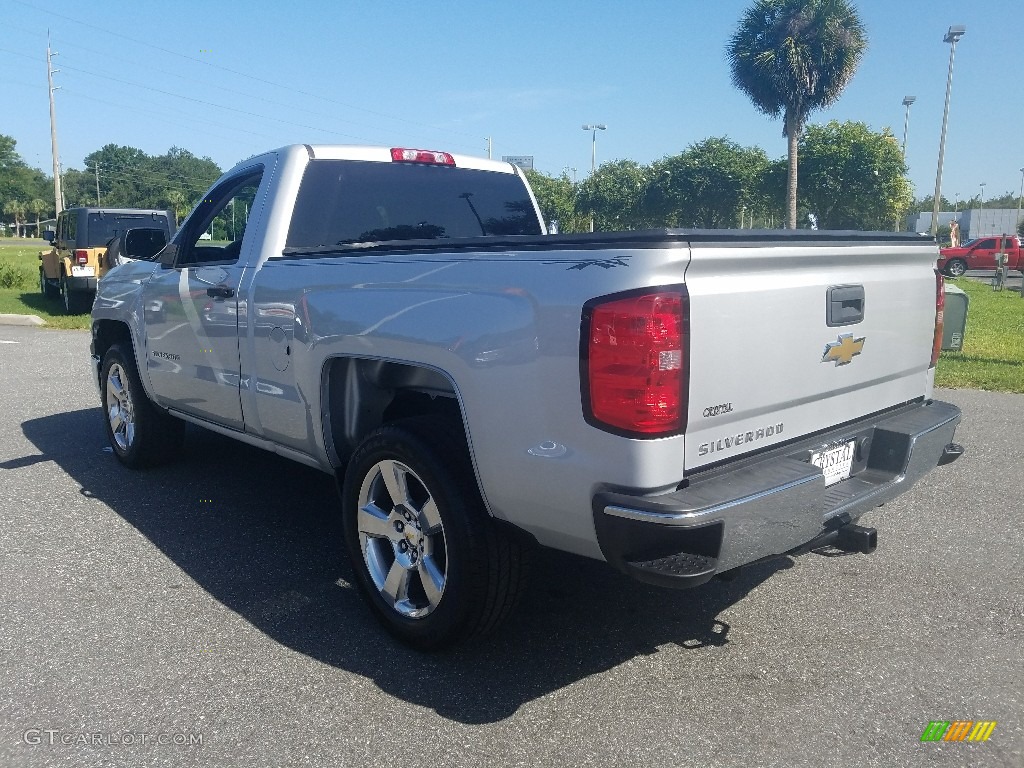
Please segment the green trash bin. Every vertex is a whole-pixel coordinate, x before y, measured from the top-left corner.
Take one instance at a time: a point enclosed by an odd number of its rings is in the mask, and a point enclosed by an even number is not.
[[[945,286],[945,305],[943,321],[943,329],[942,350],[960,351],[963,345],[968,311],[969,298],[963,290],[948,283]]]

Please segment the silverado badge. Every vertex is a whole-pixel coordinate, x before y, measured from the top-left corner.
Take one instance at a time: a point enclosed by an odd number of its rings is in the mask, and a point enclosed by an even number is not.
[[[854,338],[852,334],[840,334],[836,342],[831,342],[826,345],[821,362],[835,361],[835,367],[849,364],[855,356],[861,354],[866,337]]]

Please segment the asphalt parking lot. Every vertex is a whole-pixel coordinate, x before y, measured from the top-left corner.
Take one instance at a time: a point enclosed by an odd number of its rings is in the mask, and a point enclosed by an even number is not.
[[[187,454],[175,465],[143,473],[124,471],[107,450],[95,388],[89,379],[87,334],[0,326],[0,527],[0,766],[537,766],[541,765],[650,766],[1020,766],[1024,760],[1024,471],[1024,396],[970,391],[939,392],[965,411],[958,437],[969,453],[902,497],[864,519],[880,531],[876,554],[780,560],[691,592],[666,591],[632,582],[601,564],[554,553],[541,553],[532,589],[502,635],[446,655],[421,655],[397,645],[380,632],[354,591],[339,539],[333,481],[317,472],[202,431],[189,432]],[[987,743],[922,743],[919,739],[931,720],[998,721]]]

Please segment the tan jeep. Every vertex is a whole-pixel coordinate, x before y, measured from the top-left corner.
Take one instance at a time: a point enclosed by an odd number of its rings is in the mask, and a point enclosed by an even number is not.
[[[58,215],[56,229],[44,232],[43,237],[53,245],[50,250],[40,252],[40,291],[48,298],[61,297],[67,314],[79,314],[90,311],[95,293],[97,282],[113,265],[107,257],[107,244],[130,229],[143,228],[164,230],[168,240],[174,229],[174,217],[170,211],[147,209],[120,209],[79,207],[65,210]]]

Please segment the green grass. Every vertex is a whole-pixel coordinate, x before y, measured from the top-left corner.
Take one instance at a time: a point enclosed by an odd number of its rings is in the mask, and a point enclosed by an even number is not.
[[[38,287],[39,252],[49,246],[45,241],[32,239],[0,239],[0,265],[6,264],[26,275],[23,287],[11,288],[0,287],[0,313],[25,314],[34,314],[39,316],[49,328],[66,329],[87,329],[91,326],[89,314],[67,316],[59,299],[45,299],[41,294]]]
[[[988,284],[962,278],[950,281],[968,294],[969,302],[963,349],[959,352],[942,352],[936,372],[935,385],[950,388],[964,388],[1024,393],[1024,299],[1017,290],[994,292]]]

